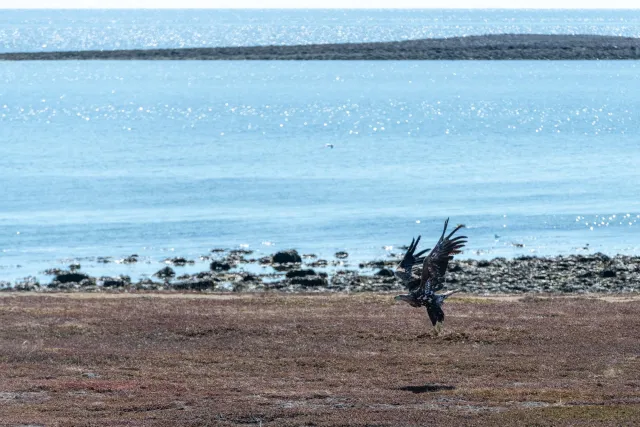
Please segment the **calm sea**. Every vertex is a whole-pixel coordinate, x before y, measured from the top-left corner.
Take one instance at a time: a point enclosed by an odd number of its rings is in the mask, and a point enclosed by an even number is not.
[[[214,248],[248,247],[258,256],[293,247],[331,259],[337,250],[348,250],[352,264],[367,258],[385,257],[420,233],[427,248],[439,235],[444,218],[468,225],[469,247],[464,257],[547,255],[594,252],[640,254],[640,120],[640,64],[632,61],[556,62],[114,62],[0,62],[0,280],[12,280],[78,260],[91,275],[126,273],[136,277],[157,271],[166,257],[181,256],[196,260]],[[8,12],[16,18],[8,24],[3,10],[2,32],[15,25],[48,46],[51,33],[69,31],[108,32],[106,16],[116,19],[115,26],[132,24],[127,11],[104,12],[85,22],[88,12]],[[443,35],[444,28],[459,25],[471,33],[521,31],[527,24],[537,33],[541,25],[524,12],[457,12],[465,19],[421,29],[423,35]],[[277,12],[268,12],[262,24],[258,15],[223,11],[220,20],[236,17],[236,44],[245,44],[250,26],[265,37],[260,42],[299,40],[290,21],[276,33]],[[329,34],[352,13],[362,22],[386,15],[382,11],[337,12],[285,12],[309,20],[308,41],[343,41]],[[412,37],[419,23],[400,23],[403,12],[391,12],[389,28],[348,23],[347,41]],[[614,28],[616,13],[564,12],[568,25],[553,13],[553,28]],[[196,14],[134,11],[140,22],[156,22],[136,27],[141,34],[164,19],[171,31],[184,30]],[[144,262],[131,266],[97,263],[98,255],[119,259],[136,252]],[[68,36],[56,48],[101,48],[96,37],[85,46]],[[27,39],[1,39],[5,50],[28,50]],[[617,31],[635,35],[637,16],[630,13]],[[418,18],[435,20],[436,12],[418,12]],[[149,47],[134,36],[128,46]],[[202,261],[184,272],[207,269]],[[511,27],[495,26],[509,15]],[[146,34],[158,40],[158,31]]]

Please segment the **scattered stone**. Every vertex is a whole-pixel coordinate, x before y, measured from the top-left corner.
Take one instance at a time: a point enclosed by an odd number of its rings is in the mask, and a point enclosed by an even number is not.
[[[616,272],[607,268],[600,273],[601,277],[605,278],[609,278],[616,277]]]
[[[179,290],[196,290],[200,291],[205,290],[214,290],[216,287],[219,280],[215,277],[209,272],[202,272],[185,279],[178,282],[174,283],[172,287]]]
[[[362,283],[362,278],[357,272],[353,271],[346,270],[342,270],[336,272],[331,279],[331,287],[337,290],[347,290],[359,287]]]
[[[213,253],[222,253],[226,251],[225,249],[219,248],[215,248],[210,251]]]
[[[196,263],[192,260],[188,260],[182,257],[175,257],[173,258],[165,259],[164,262],[175,266],[184,266],[188,264],[192,265]]]
[[[230,263],[223,261],[213,260],[210,264],[210,270],[215,271],[227,271],[231,269],[232,267]]]
[[[302,257],[304,259],[316,259],[318,258],[317,255],[313,254],[303,254]]]
[[[14,288],[18,291],[34,291],[40,289],[40,284],[36,277],[32,276],[29,276],[17,281],[16,282]]]
[[[339,259],[345,259],[349,256],[347,252],[345,251],[340,251],[335,253],[335,257]]]
[[[362,263],[359,264],[359,268],[362,269],[373,269],[378,268],[378,269],[390,267],[395,267],[398,261],[394,260],[373,260],[373,261]]]
[[[312,276],[316,275],[316,272],[312,269],[300,269],[298,270],[292,270],[287,272],[286,275],[287,278],[302,277],[308,276]]]
[[[72,272],[62,272],[57,274],[54,280],[55,281],[62,284],[69,283],[81,283],[84,279],[89,280],[92,278],[87,275],[82,273]]]
[[[137,254],[133,254],[121,260],[120,262],[124,264],[128,264],[137,263],[138,261],[138,256]]]
[[[327,279],[324,277],[316,275],[311,276],[295,277],[289,279],[290,283],[295,285],[299,285],[303,287],[326,287],[328,284]]]
[[[165,267],[153,274],[154,277],[157,277],[161,279],[167,280],[173,277],[175,277],[175,272],[172,268],[167,266],[168,267]]]
[[[79,263],[76,263],[69,265],[69,270],[72,272],[74,272],[81,269],[81,265]]]
[[[146,291],[153,290],[160,290],[165,289],[165,285],[162,283],[155,282],[150,279],[143,279],[141,280],[135,284],[135,289],[140,290]]]
[[[274,254],[272,258],[273,263],[281,264],[296,263],[301,263],[302,261],[301,257],[295,249],[291,249],[293,250],[281,251]]]
[[[43,271],[42,274],[47,275],[56,275],[60,274],[64,272],[65,271],[59,268],[51,268]]]
[[[96,260],[97,264],[98,263],[106,264],[112,262],[111,257],[97,257]]]
[[[235,250],[231,250],[230,253],[232,255],[249,255],[253,253],[255,251],[244,249],[233,249]]]
[[[131,284],[131,280],[129,276],[125,276],[111,277],[106,276],[100,278],[99,282],[101,283],[103,287],[112,288],[119,288],[127,286]]]
[[[316,268],[323,268],[328,266],[328,261],[323,259],[320,259],[318,260],[308,264],[310,266]]]
[[[377,276],[386,277],[394,277],[394,273],[393,270],[386,268],[382,268],[384,269],[380,269],[375,275]]]

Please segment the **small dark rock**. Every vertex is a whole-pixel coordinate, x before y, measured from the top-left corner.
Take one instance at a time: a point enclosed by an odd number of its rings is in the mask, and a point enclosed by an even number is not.
[[[303,277],[295,277],[288,280],[293,284],[298,285],[305,287],[314,287],[327,286],[327,279],[323,277],[317,276],[305,276]]]
[[[375,260],[368,262],[359,264],[359,268],[363,269],[368,268],[383,268],[395,265],[396,263],[397,262],[393,261]]]
[[[382,268],[384,269],[380,269],[377,273],[375,273],[376,276],[385,277],[394,277],[394,273],[393,270],[386,268]]]
[[[42,274],[47,275],[57,275],[65,272],[64,271],[64,270],[57,268],[51,268],[43,271]]]
[[[72,272],[74,272],[81,269],[81,265],[78,263],[74,263],[76,264],[72,264],[69,266],[69,270]]]
[[[157,277],[166,280],[176,276],[175,272],[172,268],[167,266],[168,267],[165,267],[153,274],[154,277]]]
[[[346,259],[348,257],[348,253],[345,251],[340,251],[335,253],[335,257],[339,259]]]
[[[483,268],[488,267],[490,266],[490,262],[486,260],[480,260],[479,262],[478,260],[477,266]]]
[[[164,284],[155,282],[150,279],[142,279],[135,284],[136,289],[141,290],[153,290],[164,289]]]
[[[327,261],[323,259],[320,259],[308,264],[310,266],[316,268],[323,268],[328,266],[328,261]]]
[[[98,263],[106,264],[112,262],[111,259],[111,257],[97,257],[96,260],[97,264]]]
[[[133,254],[123,259],[121,262],[125,264],[137,263],[138,261],[138,256],[137,254]]]
[[[192,277],[190,279],[178,282],[173,284],[173,288],[183,290],[212,290],[216,288],[217,283],[215,279],[211,278],[202,278]]]
[[[346,270],[342,270],[336,272],[331,279],[331,286],[337,289],[346,289],[350,287],[355,287],[359,286],[362,282],[362,278],[357,272],[353,271]]]
[[[228,262],[215,260],[210,263],[210,269],[213,271],[227,271],[231,269],[233,267]]]
[[[295,270],[289,271],[286,273],[286,277],[289,278],[298,277],[311,276],[316,275],[316,272],[312,269],[298,269],[300,270]]]
[[[606,270],[601,271],[600,275],[604,278],[609,278],[616,277],[616,272],[612,270],[608,269],[604,269]]]
[[[165,259],[164,261],[165,263],[174,265],[175,266],[184,266],[188,264],[192,265],[196,263],[192,260],[188,260],[182,257],[173,257],[175,258]]]
[[[72,272],[63,272],[56,275],[54,281],[62,284],[69,283],[79,283],[86,279],[88,280],[92,279],[87,275],[82,273]]]
[[[225,252],[225,249],[217,248],[215,248],[210,251],[213,253],[220,253]]]
[[[117,277],[104,277],[100,278],[103,287],[124,287],[130,284],[131,280],[129,276],[121,276]]]
[[[234,249],[229,252],[231,256],[232,255],[249,255],[253,253],[255,251],[244,249]]]
[[[297,251],[292,249],[287,251],[280,251],[273,255],[272,260],[273,263],[283,264],[288,263],[300,263],[302,260],[300,256]]]
[[[456,263],[451,263],[453,264],[450,264],[448,271],[453,272],[459,272],[463,271],[463,270],[460,264]]]

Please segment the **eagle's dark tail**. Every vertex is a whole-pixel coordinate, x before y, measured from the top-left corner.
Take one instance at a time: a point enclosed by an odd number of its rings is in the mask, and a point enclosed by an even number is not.
[[[440,332],[445,319],[444,313],[442,309],[442,305],[447,297],[459,291],[460,290],[452,290],[445,293],[435,295],[435,297],[428,302],[426,306],[427,313],[432,324],[438,333]]]

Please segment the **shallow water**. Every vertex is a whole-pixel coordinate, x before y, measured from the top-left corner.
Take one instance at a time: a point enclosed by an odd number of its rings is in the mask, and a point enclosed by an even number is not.
[[[156,272],[163,258],[176,255],[194,259],[215,247],[233,248],[243,244],[261,255],[290,247],[332,258],[336,250],[348,250],[352,261],[385,256],[421,233],[426,247],[438,237],[444,218],[468,225],[469,247],[463,256],[480,257],[559,254],[602,251],[611,254],[640,252],[639,143],[640,74],[636,62],[466,62],[102,62],[4,62],[0,68],[0,184],[3,190],[0,214],[0,279],[12,280],[78,259],[89,274],[127,273],[134,276]],[[124,257],[134,252],[148,262],[133,266],[95,263],[95,256]],[[190,269],[206,269],[204,262]]]
[[[640,10],[502,10],[498,9],[474,10],[453,9],[341,10],[148,10],[3,10],[0,22],[0,52],[84,50],[231,46],[390,41],[425,38],[511,33],[616,35],[632,37],[640,37]]]

